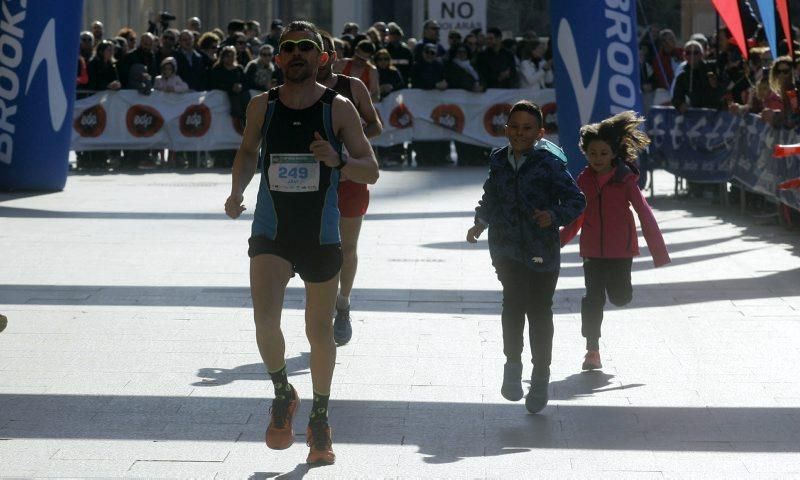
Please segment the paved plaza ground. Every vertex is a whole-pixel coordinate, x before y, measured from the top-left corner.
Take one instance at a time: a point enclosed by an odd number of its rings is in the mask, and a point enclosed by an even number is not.
[[[580,373],[583,351],[579,310],[584,281],[576,241],[566,247],[555,303],[555,332],[550,405],[539,415],[527,415],[523,402],[506,402],[499,393],[503,362],[499,316],[501,296],[484,237],[476,246],[464,242],[485,173],[482,168],[382,171],[362,233],[360,271],[353,298],[354,336],[350,344],[339,348],[331,401],[331,420],[337,464],[308,469],[304,433],[311,400],[308,344],[304,336],[302,283],[292,279],[285,304],[284,321],[290,379],[301,395],[296,444],[286,451],[268,451],[263,440],[272,391],[255,346],[246,251],[257,181],[246,192],[247,216],[234,222],[222,214],[229,187],[229,176],[220,172],[72,175],[64,192],[42,195],[0,195],[0,312],[8,316],[8,327],[0,335],[0,477],[279,479],[294,478],[601,478],[666,479],[689,478],[800,478],[800,234],[774,225],[757,225],[751,218],[700,200],[672,199],[672,177],[658,171],[653,205],[674,262],[656,271],[647,255],[634,261],[635,299],[628,308],[607,310],[601,347],[605,368],[600,372]]]

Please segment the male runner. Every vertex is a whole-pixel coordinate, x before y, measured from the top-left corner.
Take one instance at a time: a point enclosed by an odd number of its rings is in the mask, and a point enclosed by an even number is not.
[[[311,351],[310,364],[314,394],[306,441],[311,448],[306,462],[331,464],[335,461],[328,422],[328,402],[336,354],[330,317],[335,301],[342,258],[338,227],[339,218],[337,189],[341,173],[361,183],[374,183],[379,175],[377,162],[361,127],[359,116],[352,103],[316,82],[317,68],[328,60],[317,28],[309,22],[297,21],[290,24],[281,35],[277,59],[285,75],[285,84],[253,98],[247,108],[247,121],[242,141],[234,162],[231,194],[225,204],[226,214],[235,219],[244,211],[243,192],[255,173],[259,160],[259,145],[263,168],[248,253],[251,259],[250,276],[258,348],[274,385],[275,392],[266,439],[267,446],[274,449],[287,449],[294,441],[292,421],[299,403],[298,392],[288,383],[285,362],[285,344],[280,324],[285,289],[290,278],[297,272],[305,283],[306,300],[305,323]],[[341,156],[342,143],[351,155]]]
[[[366,184],[353,181],[344,175],[339,186],[340,233],[341,231],[343,262],[340,277],[339,293],[336,302],[336,314],[334,322],[334,340],[339,346],[348,343],[352,336],[352,327],[350,313],[350,295],[353,287],[358,265],[357,246],[363,219],[369,205],[369,192]],[[320,66],[317,75],[317,81],[352,101],[361,117],[365,135],[370,139],[381,134],[382,126],[365,83],[356,78],[333,73],[333,66],[336,61],[336,53],[333,38],[329,33],[322,31],[324,51],[328,54],[328,61]]]

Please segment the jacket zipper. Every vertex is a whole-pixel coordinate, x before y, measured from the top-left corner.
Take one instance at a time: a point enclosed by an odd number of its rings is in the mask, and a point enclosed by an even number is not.
[[[515,197],[516,203],[518,210],[518,222],[520,238],[522,246],[523,253],[526,257],[525,259],[527,262],[526,240],[525,240],[523,224],[524,217],[523,216],[523,211],[521,207],[518,182],[519,178],[519,172],[523,165],[516,166],[516,160],[515,158],[515,174],[514,178],[515,190]]]

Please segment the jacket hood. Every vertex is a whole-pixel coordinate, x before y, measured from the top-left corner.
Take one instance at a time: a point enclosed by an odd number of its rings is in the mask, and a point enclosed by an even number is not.
[[[624,159],[623,161],[619,162],[610,181],[614,183],[623,183],[631,179],[634,181],[638,181],[640,174],[638,167],[633,163]],[[580,176],[588,175],[595,176],[598,174],[590,166],[586,166]]]

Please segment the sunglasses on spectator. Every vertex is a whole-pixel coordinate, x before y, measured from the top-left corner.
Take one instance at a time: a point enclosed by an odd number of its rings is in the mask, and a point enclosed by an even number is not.
[[[779,68],[775,70],[777,74],[786,75],[791,74],[791,69],[789,69]]]
[[[282,42],[279,46],[279,53],[285,53],[290,54],[294,51],[296,46],[301,52],[309,52],[314,49],[317,49],[320,53],[322,50],[317,43],[309,39],[302,39],[297,41],[293,40],[286,40]]]
[[[686,50],[685,53],[688,56],[696,55],[700,55],[702,53],[698,50],[690,49],[691,50]]]
[[[272,54],[267,52],[263,52],[259,54],[261,55],[259,56],[266,57],[272,57]]]
[[[389,61],[392,60],[388,57],[376,57],[375,61]]]
[[[237,41],[236,44],[239,45],[245,45],[246,43],[246,41]]]

